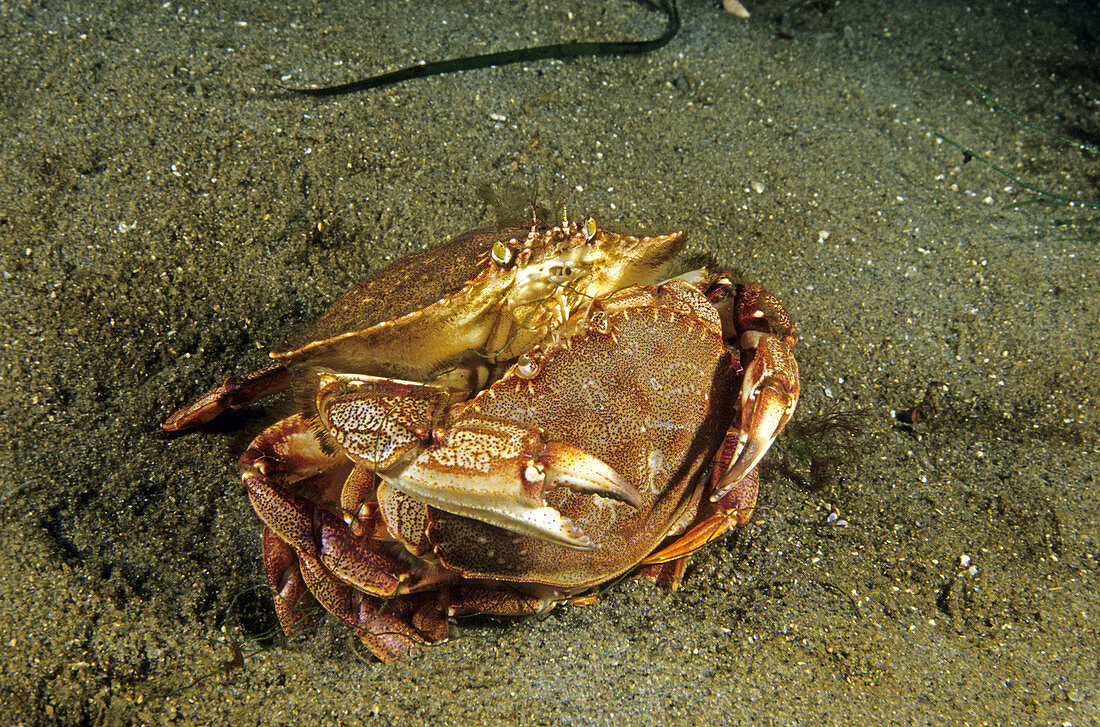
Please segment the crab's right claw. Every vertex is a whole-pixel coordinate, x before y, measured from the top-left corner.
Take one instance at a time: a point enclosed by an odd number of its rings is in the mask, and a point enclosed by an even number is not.
[[[574,446],[560,442],[543,443],[538,429],[511,422],[484,417],[471,417],[458,422],[448,430],[435,432],[435,443],[400,472],[381,474],[393,487],[432,507],[494,525],[518,534],[584,550],[597,547],[586,534],[545,501],[544,493],[557,486],[565,486],[575,491],[603,496],[638,508],[642,496],[631,484],[600,459]]]
[[[789,317],[776,299],[761,286],[745,286],[739,296],[736,314],[740,349],[752,357],[745,368],[740,399],[741,416],[738,425],[740,433],[733,461],[718,483],[710,500],[717,501],[730,492],[759,462],[794,413],[800,393],[800,382],[798,365],[792,351],[797,338]]]
[[[770,341],[761,341],[755,358],[747,371],[741,394],[741,409],[740,434],[734,460],[719,482],[711,500],[717,501],[731,491],[759,462],[794,413],[799,394],[799,384],[797,362],[778,338]],[[778,349],[783,362],[780,370],[769,369],[762,361],[770,357],[770,348]]]

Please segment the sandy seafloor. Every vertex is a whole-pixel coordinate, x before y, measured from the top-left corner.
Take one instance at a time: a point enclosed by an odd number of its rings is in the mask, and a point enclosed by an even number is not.
[[[726,15],[714,0],[682,0],[683,30],[666,48],[647,56],[536,63],[450,75],[322,102],[279,94],[276,84],[346,80],[424,60],[566,40],[656,36],[663,16],[633,2],[345,2],[98,3],[13,0],[0,6],[0,306],[0,468],[0,725],[375,724],[1095,724],[1100,722],[1100,460],[1097,437],[1100,333],[1100,210],[1009,205],[1032,197],[1015,182],[941,141],[945,135],[1033,187],[1080,199],[1097,198],[1100,159],[1024,127],[936,68],[960,73],[1027,119],[1075,140],[1100,143],[1100,10],[1091,2],[753,0],[748,22]],[[484,183],[532,189],[540,201],[631,230],[687,229],[693,246],[769,285],[797,320],[804,392],[799,418],[859,409],[859,433],[824,442],[842,452],[824,489],[807,492],[770,470],[753,523],[698,554],[676,594],[636,581],[616,585],[594,606],[561,608],[542,620],[460,622],[454,640],[391,667],[370,660],[333,621],[290,640],[255,642],[276,623],[262,580],[258,528],[233,464],[245,445],[279,410],[259,405],[190,436],[162,437],[157,422],[231,372],[247,370],[347,288],[396,257],[495,219],[475,190]],[[820,437],[793,426],[774,449],[802,472]],[[244,664],[227,670],[233,643],[244,646]],[[915,424],[893,414],[921,405]]]

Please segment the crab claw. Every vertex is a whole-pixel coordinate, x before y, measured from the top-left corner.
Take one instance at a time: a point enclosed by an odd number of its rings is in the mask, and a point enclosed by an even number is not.
[[[421,502],[444,511],[482,521],[516,533],[583,550],[596,547],[585,533],[545,502],[543,495],[548,488],[560,485],[579,492],[604,496],[637,507],[642,503],[640,493],[603,461],[573,446],[560,442],[543,443],[539,429],[511,422],[483,417],[473,417],[458,421],[449,430],[435,432],[436,442],[399,473],[380,473],[394,487]]]
[[[759,462],[793,414],[800,392],[798,366],[790,347],[793,341],[791,336],[778,336],[751,330],[740,335],[741,349],[754,351],[752,359],[745,371],[741,392],[741,417],[739,425],[740,433],[733,461],[718,483],[710,500],[717,501],[731,491]]]
[[[598,495],[622,502],[634,508],[640,507],[642,503],[641,495],[636,488],[602,460],[575,446],[562,442],[549,442],[544,447],[535,467],[543,472],[548,483],[564,485],[575,491]]]

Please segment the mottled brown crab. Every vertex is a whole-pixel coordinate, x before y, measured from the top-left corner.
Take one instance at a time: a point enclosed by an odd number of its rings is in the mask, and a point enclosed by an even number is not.
[[[276,362],[253,372],[232,377],[162,423],[164,431],[179,432],[210,421],[227,408],[237,408],[288,387],[298,371],[314,367],[424,382],[448,393],[452,401],[460,401],[481,388],[504,367],[568,318],[579,305],[632,284],[657,282],[663,270],[683,246],[683,233],[636,237],[605,231],[589,217],[579,224],[566,219],[552,227],[536,209],[529,224],[472,230],[430,250],[404,257],[346,293],[310,327],[270,355]]]
[[[478,395],[459,402],[431,385],[316,366],[301,374],[313,380],[314,401],[308,410],[277,422],[258,436],[240,460],[244,483],[264,527],[265,566],[282,626],[289,634],[315,601],[352,629],[375,655],[387,661],[448,635],[448,616],[475,613],[522,615],[583,597],[594,586],[641,566],[677,584],[687,556],[734,525],[748,520],[756,499],[755,466],[792,414],[799,394],[798,368],[790,350],[797,338],[789,318],[774,297],[758,285],[737,285],[720,275],[699,286],[677,278],[658,287],[630,287],[580,308]]]

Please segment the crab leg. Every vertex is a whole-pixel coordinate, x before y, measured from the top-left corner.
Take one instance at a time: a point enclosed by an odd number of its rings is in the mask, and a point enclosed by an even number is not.
[[[725,498],[716,501],[713,513],[699,521],[686,533],[665,547],[644,559],[640,565],[645,566],[670,562],[690,555],[720,537],[732,528],[747,522],[742,516],[746,511],[751,515],[752,509],[743,507]],[[755,490],[758,485],[756,469],[742,479],[741,485],[748,484],[750,489]]]
[[[364,645],[383,662],[390,663],[427,642],[426,638],[417,631],[402,614],[393,612],[399,602],[389,602],[368,596],[333,578],[317,559],[299,554],[303,581],[320,604],[346,626],[354,631]]]
[[[289,636],[299,625],[310,626],[313,621],[312,609],[318,604],[303,580],[296,551],[265,526],[262,535],[262,549],[267,580],[274,594],[274,602],[277,616],[284,634]]]
[[[334,504],[339,498],[338,491],[353,468],[346,458],[329,455],[307,419],[296,414],[266,429],[250,446],[240,461],[242,477],[254,509],[265,525],[262,539],[267,581],[275,593],[276,612],[285,634],[312,618],[307,609],[317,603],[355,631],[361,640],[378,658],[388,662],[428,641],[437,641],[446,637],[446,623],[438,609],[422,608],[410,615],[404,612],[406,596],[390,599],[413,578],[406,563],[383,549],[374,547],[373,532],[358,537],[320,503]]]
[[[345,458],[336,456],[326,451],[311,429],[308,420],[300,415],[292,415],[276,423],[267,429],[251,443],[237,463],[242,473],[255,472],[282,482],[291,482],[304,479],[346,462]]]
[[[291,374],[286,365],[282,363],[274,363],[258,370],[240,375],[229,376],[222,385],[213,388],[190,405],[174,412],[161,426],[164,431],[176,433],[207,423],[229,408],[240,408],[257,400],[285,389],[291,381]]]
[[[759,490],[758,470],[754,467],[727,493],[702,506],[691,528],[642,561],[641,566],[649,566],[677,561],[686,557],[718,538],[734,527],[745,525],[750,520],[754,510]],[[731,429],[727,434],[722,446],[714,460],[714,468],[711,479],[713,488],[723,479],[740,438],[737,429]]]
[[[543,589],[543,593],[529,593],[506,584],[494,587],[475,583],[459,582],[448,587],[449,604],[447,610],[449,616],[493,615],[502,616],[531,616],[546,613],[560,603],[581,601],[588,602],[585,598],[574,599],[551,589]]]

